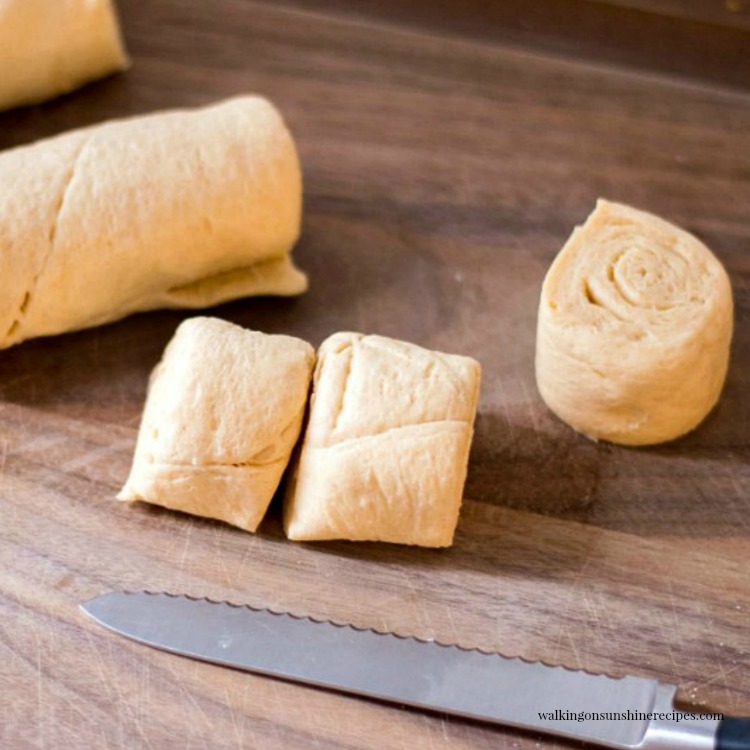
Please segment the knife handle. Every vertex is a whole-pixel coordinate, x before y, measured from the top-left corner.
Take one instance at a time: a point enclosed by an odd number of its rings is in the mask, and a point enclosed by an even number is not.
[[[719,724],[716,735],[715,750],[750,750],[750,718],[744,717],[725,717]]]

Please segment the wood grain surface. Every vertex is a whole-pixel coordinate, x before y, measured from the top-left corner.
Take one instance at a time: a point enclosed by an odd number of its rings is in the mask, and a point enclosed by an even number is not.
[[[367,23],[386,23],[423,32],[427,31],[464,37],[490,43],[529,48],[537,53],[550,54],[601,65],[627,66],[634,70],[654,74],[685,77],[708,84],[750,90],[750,2],[746,0],[533,0],[460,0],[409,0],[405,2],[382,2],[375,0],[282,0],[285,6],[314,11],[323,9],[349,19],[358,19]]]
[[[240,0],[119,0],[133,69],[58,101],[0,116],[0,148],[104,119],[173,106],[197,105],[240,92],[262,92],[279,104],[296,136],[305,170],[306,214],[297,260],[310,273],[311,291],[297,300],[255,299],[222,306],[213,313],[252,328],[301,336],[316,344],[333,331],[351,329],[379,333],[477,357],[484,366],[483,391],[457,543],[446,551],[338,543],[300,545],[284,540],[276,505],[256,536],[213,522],[113,500],[128,471],[148,374],[184,314],[158,311],[80,333],[26,343],[0,354],[0,746],[5,750],[154,750],[500,748],[561,748],[574,746],[543,737],[402,709],[201,664],[149,650],[102,631],[77,611],[78,602],[107,590],[144,588],[205,595],[469,645],[596,671],[651,676],[681,684],[683,699],[715,710],[750,714],[750,437],[750,96],[743,92],[577,61],[396,23]],[[727,266],[735,289],[736,330],[728,382],[719,406],[696,432],[672,444],[639,451],[589,442],[556,420],[541,404],[533,377],[534,328],[540,284],[547,267],[575,224],[584,219],[599,195],[659,213],[701,237]]]

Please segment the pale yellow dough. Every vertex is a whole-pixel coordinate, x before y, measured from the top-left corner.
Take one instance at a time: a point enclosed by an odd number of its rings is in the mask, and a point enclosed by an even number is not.
[[[457,525],[480,386],[480,365],[471,358],[431,351],[389,338],[340,332],[327,339],[319,348],[307,430],[285,499],[285,530],[290,539],[303,541],[329,539],[372,540],[436,547],[450,546]]]
[[[124,69],[128,62],[119,32],[114,3],[110,0],[0,0],[0,110],[26,104],[36,103],[68,92],[88,82]]]
[[[294,295],[306,290],[306,277],[294,267],[289,253],[299,234],[302,190],[300,170],[294,143],[277,110],[262,97],[244,96],[198,110],[165,112],[104,124],[0,153],[0,327],[0,349],[27,339],[98,325],[136,312],[161,307],[200,308],[243,296],[263,294]]]
[[[314,363],[314,349],[306,342],[289,336],[260,334],[214,318],[197,317],[182,323],[153,373],[143,415],[131,473],[118,499],[129,501],[140,500],[200,516],[219,519],[249,531],[256,531],[276,490],[300,432]]]
[[[550,409],[573,428],[590,437],[628,445],[644,445],[673,440],[696,427],[717,402],[726,376],[733,325],[732,293],[727,273],[713,254],[694,236],[651,214],[601,199],[583,226],[576,229],[548,271],[542,290],[537,329],[536,374],[539,391]]]

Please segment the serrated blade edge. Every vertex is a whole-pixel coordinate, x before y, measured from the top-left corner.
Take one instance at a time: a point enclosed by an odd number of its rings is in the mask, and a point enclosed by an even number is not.
[[[644,714],[653,709],[659,684],[654,680],[632,677],[616,678],[504,656],[500,654],[387,633],[265,609],[174,594],[143,592],[112,592],[85,602],[81,608],[101,625],[131,639],[165,651],[229,667],[473,719],[536,730],[616,748],[635,747],[644,736],[648,722],[640,719],[612,721],[580,720],[582,715],[629,712]]]

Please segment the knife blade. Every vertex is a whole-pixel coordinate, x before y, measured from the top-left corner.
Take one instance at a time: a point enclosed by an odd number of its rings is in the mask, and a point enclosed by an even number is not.
[[[81,604],[83,611],[106,628],[141,643],[168,652],[224,666],[461,717],[538,731],[621,750],[750,750],[750,719],[708,717],[678,710],[673,706],[676,686],[634,676],[617,678],[471,649],[236,604],[165,593],[139,592],[110,592]]]

